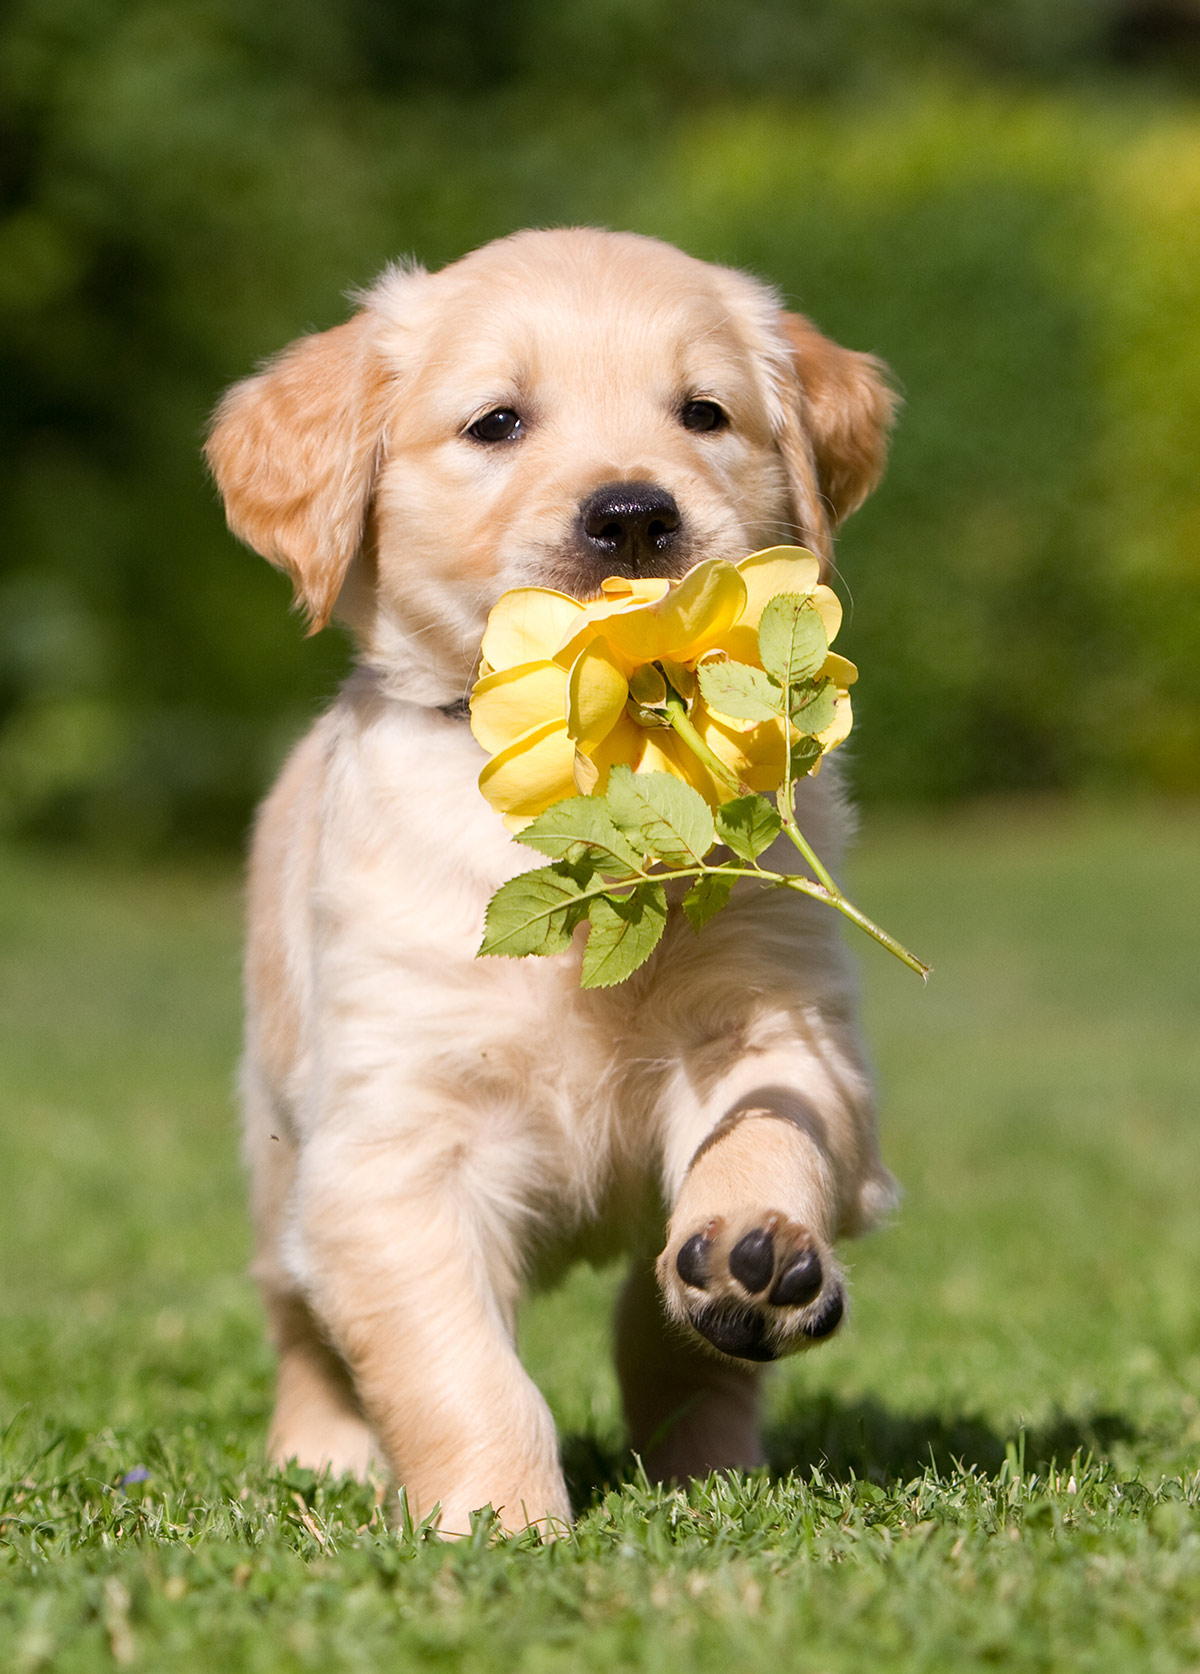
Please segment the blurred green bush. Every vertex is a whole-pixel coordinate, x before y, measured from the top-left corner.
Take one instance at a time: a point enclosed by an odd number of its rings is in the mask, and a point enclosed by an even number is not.
[[[1157,8],[1052,0],[1000,8],[977,0],[745,0],[512,0],[504,10],[472,0],[170,0],[28,0],[11,8],[0,41],[0,349],[6,394],[0,475],[9,516],[0,587],[0,822],[13,829],[134,845],[235,839],[288,740],[333,688],[348,656],[335,633],[305,643],[281,579],[231,541],[198,460],[205,418],[222,387],[298,334],[345,317],[344,291],[405,252],[434,265],[525,223],[597,222],[649,232],[770,277],[831,334],[892,364],[907,401],[886,486],[845,531],[838,559],[852,607],[845,648],[861,662],[855,777],[865,797],[926,798],[1044,787],[1200,791],[1200,494],[1200,109],[1188,88],[1200,26],[1189,3]]]

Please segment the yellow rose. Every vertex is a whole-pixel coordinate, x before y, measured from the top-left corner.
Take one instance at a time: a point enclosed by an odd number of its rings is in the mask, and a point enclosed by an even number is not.
[[[482,644],[481,674],[471,696],[471,730],[492,757],[479,777],[486,799],[516,828],[566,796],[603,792],[612,766],[623,762],[636,772],[667,771],[693,786],[714,807],[736,794],[665,720],[665,704],[682,702],[690,727],[733,780],[751,791],[774,792],[783,781],[788,740],[783,719],[752,722],[723,715],[700,692],[696,671],[707,663],[729,659],[761,669],[757,634],[762,611],[770,598],[787,593],[812,598],[831,643],[841,622],[841,604],[819,580],[819,560],[802,547],[774,547],[738,563],[706,559],[675,583],[659,578],[604,580],[601,599],[584,604],[557,591],[529,586],[502,594],[490,615]],[[816,736],[823,753],[845,739],[853,722],[848,687],[857,678],[854,664],[830,652],[816,677],[836,682],[834,722]]]

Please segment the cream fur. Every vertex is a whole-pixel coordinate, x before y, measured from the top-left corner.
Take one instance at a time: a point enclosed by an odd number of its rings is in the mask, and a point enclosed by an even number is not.
[[[867,1228],[892,1201],[893,1185],[878,1156],[869,1081],[854,1021],[853,984],[832,913],[798,897],[743,894],[698,937],[674,916],[651,964],[616,990],[580,992],[577,953],[519,961],[475,958],[486,902],[499,883],[538,858],[514,843],[475,785],[484,757],[463,722],[438,710],[468,690],[488,609],[504,588],[530,582],[586,591],[573,541],[580,502],[609,480],[653,480],[676,495],[686,535],[676,566],[795,538],[829,554],[832,518],[868,493],[881,468],[891,405],[875,362],[832,345],[756,281],[635,236],[580,230],[516,234],[436,274],[394,269],[366,294],[349,324],[301,342],[225,398],[208,450],[235,531],[290,573],[316,627],[336,608],[360,644],[360,670],[291,758],[259,817],[251,863],[244,1091],[260,1282],[280,1362],[272,1455],[362,1473],[377,1449],[419,1515],[439,1508],[443,1532],[462,1532],[472,1509],[491,1502],[507,1526],[561,1527],[571,1517],[549,1411],[514,1352],[514,1319],[523,1288],[555,1279],[572,1260],[633,1256],[616,1339],[632,1440],[665,1476],[758,1462],[756,1364],[714,1350],[691,1324],[704,1300],[724,1298],[768,1325],[775,1353],[806,1346],[842,1289],[832,1241]],[[723,1264],[702,1293],[684,1283],[674,1258],[696,1233],[719,1264],[743,1233],[767,1225],[779,1250],[819,1253],[824,1287],[816,1300],[786,1307],[748,1299]],[[835,866],[847,823],[833,770],[802,785],[802,824]],[[484,447],[463,432],[499,405],[529,416],[521,441]],[[678,404],[699,395],[720,400],[732,421],[718,436],[683,429]]]

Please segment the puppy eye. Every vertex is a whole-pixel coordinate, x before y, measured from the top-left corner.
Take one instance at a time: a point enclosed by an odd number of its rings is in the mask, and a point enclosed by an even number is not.
[[[727,427],[729,423],[728,416],[719,405],[712,401],[699,399],[685,402],[680,411],[680,417],[685,428],[697,432],[709,432],[721,430]]]
[[[486,443],[502,442],[514,439],[523,434],[524,424],[519,414],[512,409],[500,408],[488,413],[469,426],[466,433],[475,440]]]

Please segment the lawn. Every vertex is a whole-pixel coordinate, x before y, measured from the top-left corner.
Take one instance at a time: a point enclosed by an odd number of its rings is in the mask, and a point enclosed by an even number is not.
[[[574,1536],[551,1547],[496,1539],[484,1520],[456,1547],[391,1530],[372,1490],[268,1472],[261,1461],[271,1377],[251,1287],[231,1088],[237,1037],[238,884],[229,870],[151,870],[9,851],[0,856],[0,1177],[5,1185],[0,1226],[0,1669],[11,1670],[383,1671],[790,1670],[850,1674],[989,1669],[1200,1670],[1200,812],[1161,806],[1106,810],[999,807],[939,818],[872,818],[851,870],[856,900],[936,967],[928,988],[863,939],[859,947],[882,1097],[885,1154],[907,1189],[898,1223],[850,1250],[855,1313],[840,1338],[774,1377],[770,1473],[668,1493],[646,1487],[624,1448],[605,1339],[614,1274],[583,1271],[526,1312],[523,1350],[558,1415],[580,1520]]]

